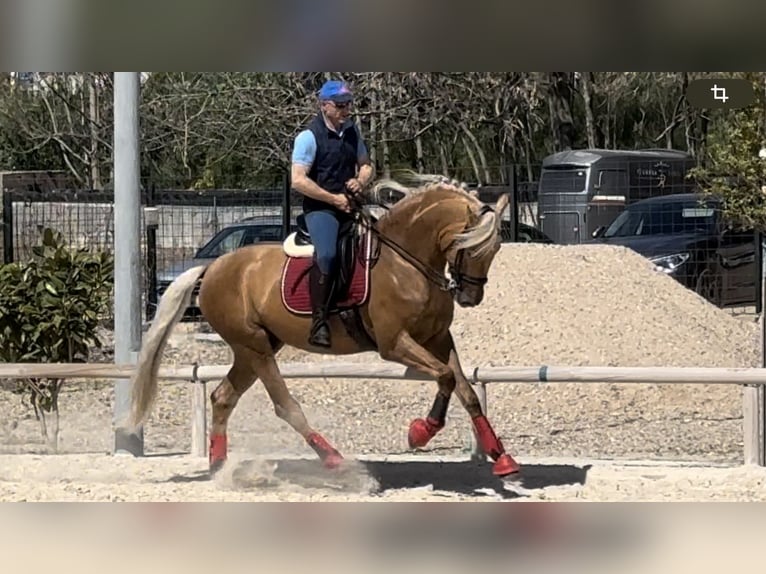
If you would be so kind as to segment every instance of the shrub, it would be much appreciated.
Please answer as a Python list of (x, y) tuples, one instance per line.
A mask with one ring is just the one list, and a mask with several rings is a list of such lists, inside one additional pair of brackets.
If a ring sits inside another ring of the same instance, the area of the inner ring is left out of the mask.
[[(109, 253), (91, 253), (83, 249), (70, 249), (64, 242), (60, 233), (47, 228), (41, 230), (41, 243), (33, 247), (33, 256), (29, 261), (12, 263), (0, 266), (0, 360), (12, 363), (64, 363), (87, 362), (91, 347), (102, 347), (96, 332), (103, 313), (108, 307), (113, 283), (113, 258)], [(14, 390), (28, 398), (41, 427), (41, 431), (48, 447), (55, 451), (58, 446), (59, 418), (58, 399), (63, 380), (54, 378), (18, 380)]]
[(720, 111), (726, 120), (715, 123), (714, 129), (708, 134), (706, 151), (703, 164), (690, 171), (689, 175), (697, 181), (704, 192), (722, 198), (725, 219), (735, 228), (754, 228), (760, 231), (766, 230), (766, 159), (760, 157), (760, 150), (766, 146), (766, 125), (764, 121), (766, 105), (762, 83), (758, 74), (745, 73), (736, 75), (751, 82), (756, 95), (755, 103), (743, 109)]

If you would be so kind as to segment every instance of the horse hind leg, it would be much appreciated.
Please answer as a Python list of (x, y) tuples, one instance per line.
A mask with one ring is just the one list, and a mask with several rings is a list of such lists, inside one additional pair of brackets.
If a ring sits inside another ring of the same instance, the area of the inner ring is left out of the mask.
[(218, 472), (223, 466), (227, 458), (228, 448), (227, 427), (229, 419), (240, 398), (253, 384), (257, 379), (256, 363), (253, 353), (250, 349), (238, 346), (231, 346), (234, 353), (234, 362), (228, 373), (211, 394), (212, 416), (209, 449), (209, 466), (211, 474)]
[(342, 455), (319, 433), (311, 427), (300, 405), (289, 391), (285, 381), (280, 372), (273, 354), (259, 356), (258, 367), (258, 375), (263, 383), (274, 406), (276, 415), (287, 423), (304, 438), (306, 442), (316, 453), (326, 468), (331, 469), (339, 467), (343, 461)]

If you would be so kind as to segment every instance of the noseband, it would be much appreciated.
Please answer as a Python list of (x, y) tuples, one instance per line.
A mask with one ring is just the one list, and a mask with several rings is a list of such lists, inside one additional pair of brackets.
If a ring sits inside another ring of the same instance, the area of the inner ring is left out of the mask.
[[(466, 284), (483, 287), (489, 279), (485, 276), (479, 277), (466, 274), (460, 271), (465, 249), (459, 249), (456, 254), (453, 263), (448, 267), (451, 278), (449, 281), (449, 290), (453, 291), (461, 288), (464, 283)], [(494, 211), (489, 205), (484, 205), (479, 212), (480, 219), (484, 214)]]
[(448, 286), (450, 291), (461, 289), (464, 283), (467, 284), (477, 286), (484, 286), (488, 280), (485, 276), (480, 277), (469, 275), (460, 271), (460, 268), (464, 252), (464, 248), (457, 251), (454, 263), (448, 267), (451, 278)]

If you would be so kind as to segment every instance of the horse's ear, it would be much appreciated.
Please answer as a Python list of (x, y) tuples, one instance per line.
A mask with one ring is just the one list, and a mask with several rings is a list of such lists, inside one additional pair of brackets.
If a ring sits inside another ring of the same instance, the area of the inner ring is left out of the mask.
[(510, 203), (510, 194), (502, 194), (498, 199), (495, 206), (495, 209), (497, 225), (499, 228), (503, 213)]

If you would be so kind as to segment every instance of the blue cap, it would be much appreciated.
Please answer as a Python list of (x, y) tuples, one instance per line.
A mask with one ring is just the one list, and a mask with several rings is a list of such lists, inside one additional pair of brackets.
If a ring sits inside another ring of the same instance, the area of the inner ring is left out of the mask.
[(353, 96), (347, 83), (340, 81), (332, 80), (324, 83), (319, 91), (318, 96), (320, 100), (330, 100), (334, 102), (343, 103), (353, 100)]

